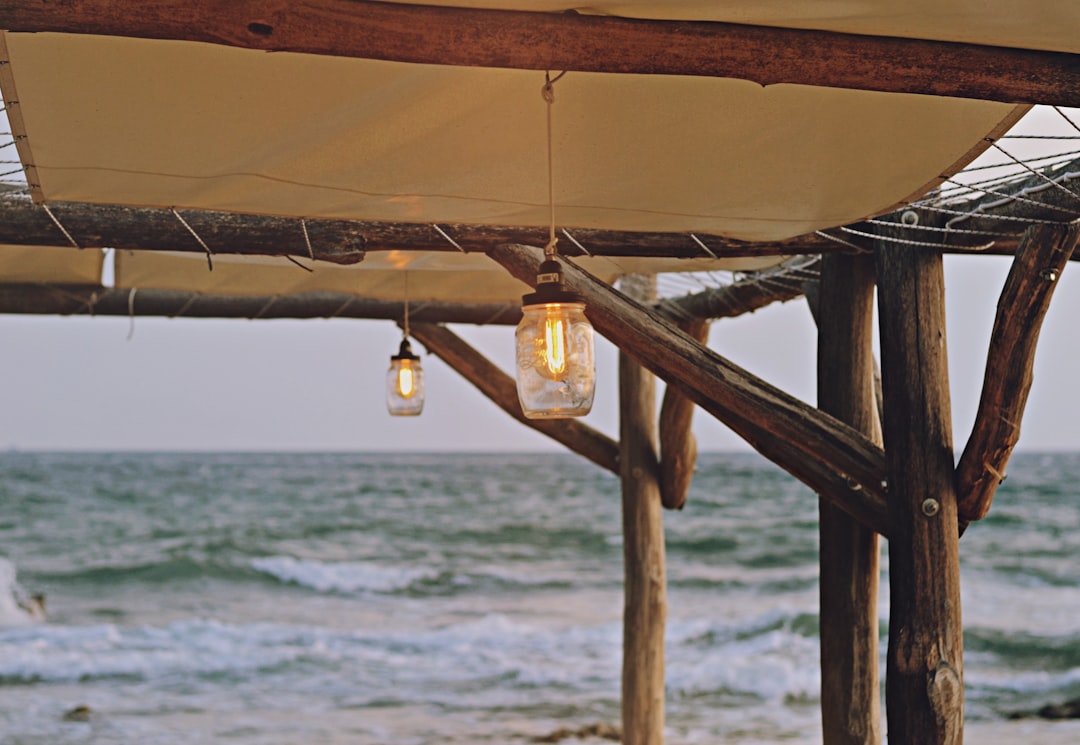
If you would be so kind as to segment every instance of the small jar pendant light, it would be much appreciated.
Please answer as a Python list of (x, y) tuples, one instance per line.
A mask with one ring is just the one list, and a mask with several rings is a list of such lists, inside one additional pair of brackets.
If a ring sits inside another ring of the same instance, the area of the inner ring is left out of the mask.
[(545, 259), (539, 267), (535, 292), (523, 297), (523, 317), (516, 330), (517, 392), (524, 416), (530, 419), (550, 419), (580, 417), (589, 413), (593, 403), (595, 382), (594, 331), (584, 313), (585, 305), (580, 297), (564, 289), (562, 271), (557, 259), (553, 186), (551, 109), (554, 102), (554, 84), (565, 72), (553, 79), (547, 73), (541, 94), (547, 105), (547, 134), (549, 225), (549, 240), (545, 248)]
[(563, 289), (561, 268), (557, 262), (549, 259), (540, 264), (536, 292), (523, 297), (523, 317), (516, 330), (517, 389), (524, 416), (530, 419), (547, 419), (580, 417), (589, 413), (593, 403), (595, 388), (594, 331), (584, 313), (585, 306), (581, 298)]
[(422, 413), (424, 402), (424, 376), (420, 360), (412, 351), (409, 341), (406, 337), (401, 343), (398, 354), (392, 356), (389, 370), (387, 374), (387, 409), (392, 416), (416, 416)]

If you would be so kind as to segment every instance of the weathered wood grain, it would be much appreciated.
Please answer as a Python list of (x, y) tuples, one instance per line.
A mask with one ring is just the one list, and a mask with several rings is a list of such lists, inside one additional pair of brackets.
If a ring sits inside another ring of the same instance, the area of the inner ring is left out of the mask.
[(339, 0), (309, 0), (301, 4), (284, 0), (70, 0), (60, 3), (43, 0), (1, 0), (0, 26), (12, 31), (46, 31), (194, 41), (267, 51), (280, 51), (444, 65), (737, 78), (768, 85), (785, 83), (1038, 104), (1080, 106), (1080, 61), (1072, 54), (948, 42), (706, 22), (633, 19), (565, 13), (542, 13)]
[[(876, 745), (881, 742), (881, 717), (878, 658), (878, 616), (879, 550), (878, 535), (823, 498), (820, 503), (820, 608), (821, 704), (824, 745)], [(875, 391), (873, 346), (874, 266), (873, 256), (835, 256), (822, 258), (817, 318), (818, 324), (818, 407), (865, 434), (872, 443), (881, 444), (881, 428)]]
[[(138, 289), (132, 301), (130, 289), (116, 289), (93, 285), (56, 285), (0, 284), (0, 313), (39, 314), (49, 315), (154, 316), (194, 318), (295, 318), (338, 318), (398, 320), (404, 317), (403, 302), (364, 298), (344, 293), (321, 291), (275, 296), (204, 295), (196, 292), (144, 289)], [(486, 303), (477, 304), (427, 301), (410, 303), (410, 319), (419, 322), (458, 323), (485, 325), (514, 325), (521, 320), (520, 304)]]
[[(625, 353), (619, 354), (620, 468), (622, 504), (624, 565), (624, 594), (622, 696), (622, 742), (628, 745), (650, 745), (663, 742), (665, 717), (665, 661), (664, 638), (667, 614), (666, 557), (657, 457), (656, 378)], [(623, 291), (640, 302), (647, 303), (656, 299), (656, 278), (632, 274), (621, 281)]]
[[(697, 440), (691, 429), (695, 404), (675, 387), (666, 387), (662, 401), (659, 419), (660, 447), (660, 484), (661, 502), (665, 508), (678, 510), (684, 507), (696, 467), (697, 457)], [(708, 321), (698, 319), (677, 324), (682, 330), (701, 344), (707, 344), (710, 326)]]
[(959, 564), (959, 544), (946, 347), (942, 257), (923, 248), (882, 242), (877, 251), (878, 299), (885, 411), (884, 438), (888, 471), (890, 608), (886, 698), (889, 741), (925, 745), (960, 745), (963, 731), (962, 634)]
[(1080, 239), (1080, 226), (1035, 225), (1026, 230), (1000, 297), (990, 342), (981, 396), (973, 429), (957, 467), (956, 480), (961, 525), (981, 519), (988, 513), (998, 486), (1004, 478), (1009, 458), (1020, 437), (1021, 422), (1034, 375), (1034, 359), (1040, 330), (1059, 278)]
[[(305, 219), (314, 258), (346, 265), (362, 261), (367, 251), (404, 251), (483, 252), (507, 243), (544, 244), (547, 239), (547, 227), (442, 224), (438, 226), (462, 248), (452, 245), (432, 224), (330, 219)], [(49, 208), (80, 247), (204, 252), (203, 248), (168, 209), (52, 201)], [(818, 253), (838, 245), (814, 235), (761, 244), (713, 236), (699, 236), (709, 247), (708, 253), (686, 233), (673, 233), (600, 230), (567, 226), (568, 231), (591, 255), (621, 257), (720, 258)], [(180, 209), (180, 213), (215, 254), (310, 256), (300, 219), (217, 211)], [(42, 208), (23, 196), (0, 196), (0, 244), (38, 246), (71, 246), (67, 239)], [(570, 239), (560, 243), (561, 254), (572, 256), (585, 255)]]

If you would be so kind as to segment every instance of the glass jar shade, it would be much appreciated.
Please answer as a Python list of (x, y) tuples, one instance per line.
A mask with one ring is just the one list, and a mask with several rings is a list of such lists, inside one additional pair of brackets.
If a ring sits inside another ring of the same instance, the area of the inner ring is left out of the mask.
[(419, 359), (412, 356), (397, 355), (391, 358), (391, 363), (387, 376), (387, 389), (386, 400), (389, 413), (395, 416), (415, 416), (421, 414), (424, 403), (424, 375)]
[(592, 406), (595, 388), (594, 332), (584, 313), (584, 302), (551, 302), (523, 306), (523, 318), (516, 331), (517, 391), (524, 415), (531, 419), (580, 417), (588, 414)]

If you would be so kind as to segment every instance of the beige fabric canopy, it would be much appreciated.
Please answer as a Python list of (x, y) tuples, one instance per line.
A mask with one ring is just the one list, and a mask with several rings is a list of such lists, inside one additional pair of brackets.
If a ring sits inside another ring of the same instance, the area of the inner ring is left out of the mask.
[[(205, 44), (49, 33), (2, 33), (8, 63), (0, 72), (6, 98), (20, 101), (15, 135), (26, 135), (20, 151), (33, 162), (36, 200), (220, 210), (257, 214), (412, 222), (544, 226), (548, 222), (545, 115), (541, 72), (447, 67), (255, 51)], [(781, 240), (883, 213), (922, 194), (961, 168), (1022, 115), (1026, 108), (978, 101), (785, 85), (767, 86), (727, 79), (570, 73), (555, 85), (553, 150), (557, 223), (567, 227), (716, 234), (752, 241)], [(1016, 18), (1015, 5), (974, 3), (847, 2), (843, 3), (631, 2), (594, 3), (582, 12), (641, 17), (730, 21), (1055, 48), (1075, 48), (1076, 8), (1056, 2), (1043, 13)], [(462, 272), (456, 281), (411, 279), (412, 286), (455, 298), (507, 299), (521, 295), (522, 285), (488, 270), (486, 259), (452, 255), (438, 258), (410, 256), (410, 271)], [(176, 289), (188, 284), (172, 261), (124, 258), (117, 280)], [(635, 265), (634, 271), (671, 271), (710, 268), (760, 268), (776, 258), (699, 264)], [(389, 277), (326, 279), (336, 267), (316, 281), (373, 293), (396, 283)], [(471, 6), (565, 11), (564, 4), (491, 1)], [(375, 262), (371, 251), (359, 272), (394, 272), (396, 257)], [(596, 271), (610, 279), (629, 268), (609, 264)], [(254, 274), (235, 281), (262, 295)]]
[[(414, 301), (436, 300), (468, 303), (518, 302), (531, 288), (511, 276), (500, 266), (482, 254), (459, 255), (450, 253), (389, 251), (369, 254), (363, 263), (350, 266), (329, 265), (323, 262), (309, 263), (313, 271), (305, 272), (283, 257), (218, 256), (213, 258), (214, 270), (209, 272), (206, 257), (191, 253), (120, 251), (115, 256), (115, 287), (194, 291), (205, 294), (234, 295), (278, 295), (317, 291), (342, 292), (379, 300), (402, 300), (405, 296)], [(612, 283), (620, 276), (631, 273), (704, 270), (714, 269), (719, 263), (711, 259), (695, 260), (617, 259), (598, 257), (578, 259), (575, 263), (606, 282)], [(761, 269), (776, 265), (776, 256), (739, 260), (742, 270)]]

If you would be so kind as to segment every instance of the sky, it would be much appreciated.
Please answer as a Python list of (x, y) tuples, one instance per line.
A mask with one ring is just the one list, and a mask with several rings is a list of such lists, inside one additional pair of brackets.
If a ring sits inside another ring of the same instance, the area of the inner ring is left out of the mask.
[[(133, 328), (128, 318), (0, 316), (0, 449), (40, 450), (373, 451), (559, 451), (561, 447), (509, 417), (435, 357), (422, 353), (428, 390), (424, 413), (418, 418), (390, 418), (385, 409), (384, 376), (400, 340), (400, 329), (388, 321), (322, 320), (223, 320), (135, 318)], [(1011, 261), (1005, 257), (945, 257), (949, 360), (954, 444), (959, 452), (967, 438), (976, 412), (996, 303)], [(1080, 318), (1080, 267), (1063, 272), (1040, 339), (1032, 388), (1018, 449), (1031, 451), (1080, 450), (1080, 398), (1073, 395), (1080, 369), (1073, 319)], [(804, 300), (799, 299), (713, 324), (709, 346), (745, 369), (808, 403), (815, 403), (816, 330)], [(585, 423), (614, 437), (618, 434), (617, 351), (598, 336), (598, 380), (596, 402)], [(513, 328), (457, 326), (453, 329), (507, 371), (513, 370)], [(1077, 137), (1080, 111), (1036, 107), (1011, 133)], [(702, 451), (747, 450), (747, 444), (700, 409), (693, 425)], [(1002, 143), (1014, 154), (1024, 158), (1075, 147), (1075, 139), (1056, 142), (1011, 139)], [(1007, 162), (1003, 154), (990, 151), (979, 162)]]
[[(416, 418), (391, 418), (384, 407), (384, 377), (401, 332), (392, 322), (341, 320), (259, 321), (135, 318), (133, 331), (128, 318), (65, 318), (0, 315), (0, 448), (25, 450), (370, 451), (559, 451), (561, 447), (510, 418), (433, 355), (422, 354), (428, 386), (424, 414)], [(1073, 320), (1080, 316), (1080, 268), (1062, 274), (1040, 340), (1032, 389), (1019, 445), (1020, 450), (1080, 450), (1080, 398), (1073, 395), (1080, 368)], [(976, 410), (996, 302), (1009, 267), (1008, 258), (988, 257), (946, 257), (946, 294), (954, 440), (958, 451), (967, 439)], [(772, 306), (739, 319), (722, 319), (714, 322), (709, 346), (745, 369), (811, 404), (815, 401), (816, 331), (804, 300)], [(617, 352), (599, 336), (597, 404), (583, 423), (617, 437)], [(513, 328), (456, 326), (455, 330), (507, 371), (513, 368)], [(737, 436), (700, 409), (693, 425), (702, 451), (749, 449)]]

